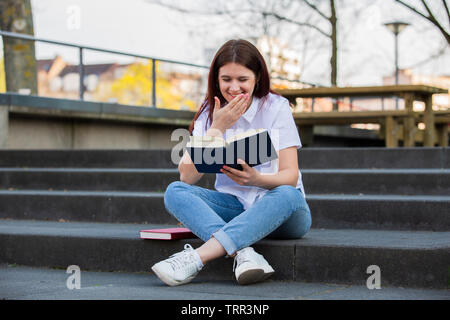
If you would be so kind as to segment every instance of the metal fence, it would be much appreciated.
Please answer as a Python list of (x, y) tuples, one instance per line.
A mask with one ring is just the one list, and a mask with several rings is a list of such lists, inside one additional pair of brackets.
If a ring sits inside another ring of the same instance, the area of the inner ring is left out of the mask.
[(79, 83), (79, 99), (84, 101), (85, 87), (84, 82), (85, 66), (83, 58), (84, 58), (84, 52), (87, 50), (104, 53), (108, 53), (113, 54), (126, 56), (143, 59), (151, 60), (152, 68), (151, 78), (152, 80), (151, 107), (156, 107), (156, 96), (157, 98), (156, 83), (157, 79), (156, 72), (156, 62), (161, 62), (204, 69), (209, 69), (209, 66), (202, 65), (166, 59), (131, 53), (122, 51), (105, 49), (71, 43), (62, 41), (58, 41), (35, 37), (33, 36), (4, 31), (0, 31), (1, 36), (31, 41), (51, 44), (69, 47), (77, 48), (79, 52), (79, 63), (78, 67)]

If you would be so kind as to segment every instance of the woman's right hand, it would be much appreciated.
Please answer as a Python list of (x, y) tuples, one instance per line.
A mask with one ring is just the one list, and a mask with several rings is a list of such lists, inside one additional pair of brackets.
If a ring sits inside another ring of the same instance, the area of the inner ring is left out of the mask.
[(224, 131), (234, 125), (237, 121), (245, 112), (247, 108), (249, 99), (248, 94), (240, 94), (234, 98), (225, 106), (221, 108), (220, 104), (220, 100), (216, 97), (214, 97), (215, 103), (213, 114), (213, 121), (210, 129), (214, 129), (219, 130), (223, 135)]

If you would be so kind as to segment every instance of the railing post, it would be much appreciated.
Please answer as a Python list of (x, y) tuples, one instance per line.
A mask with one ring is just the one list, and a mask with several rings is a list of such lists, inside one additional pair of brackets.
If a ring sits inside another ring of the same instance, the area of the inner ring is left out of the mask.
[(426, 147), (434, 147), (435, 143), (435, 117), (434, 112), (432, 108), (432, 94), (430, 94), (422, 97), (425, 103), (424, 117), (425, 131), (424, 129), (423, 146)]
[(9, 123), (9, 111), (8, 107), (9, 107), (5, 102), (5, 105), (1, 106), (0, 107), (0, 149), (6, 149), (8, 146)]
[(79, 47), (79, 96), (80, 100), (84, 100), (84, 73), (83, 54), (83, 48), (81, 47)]
[(393, 148), (398, 147), (398, 132), (399, 126), (398, 128), (397, 120), (392, 116), (388, 116), (386, 117), (385, 118), (385, 146), (388, 148)]
[(404, 128), (403, 137), (403, 147), (415, 147), (415, 142), (416, 124), (415, 117), (413, 109), (413, 103), (415, 99), (414, 94), (405, 94), (403, 98), (405, 102), (405, 108), (407, 112), (407, 116), (404, 120), (403, 130)]
[(156, 109), (156, 63), (155, 59), (152, 59), (152, 107), (155, 107)]

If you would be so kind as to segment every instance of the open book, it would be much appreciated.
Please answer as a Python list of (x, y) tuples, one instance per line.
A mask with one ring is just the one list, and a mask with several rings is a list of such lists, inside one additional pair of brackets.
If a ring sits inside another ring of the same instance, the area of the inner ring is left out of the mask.
[(265, 129), (252, 129), (231, 137), (226, 140), (220, 137), (200, 136), (191, 136), (186, 148), (198, 172), (203, 173), (220, 173), (220, 169), (225, 165), (237, 169), (242, 170), (242, 166), (236, 162), (238, 158), (242, 159), (250, 166), (254, 166), (265, 163), (277, 158), (278, 156), (270, 138), (269, 132)]

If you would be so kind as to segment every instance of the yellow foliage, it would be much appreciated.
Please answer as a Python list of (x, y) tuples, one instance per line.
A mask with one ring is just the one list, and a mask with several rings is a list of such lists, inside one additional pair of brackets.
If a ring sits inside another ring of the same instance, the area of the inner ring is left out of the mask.
[[(112, 98), (121, 104), (144, 106), (152, 106), (152, 64), (149, 60), (146, 64), (139, 62), (135, 62), (127, 67), (122, 77), (107, 85), (106, 84), (100, 85), (97, 89), (96, 95), (102, 100), (108, 100)], [(196, 107), (195, 102), (191, 100), (183, 98), (183, 93), (173, 86), (159, 69), (156, 62), (156, 104), (158, 108), (163, 108), (179, 110), (183, 107), (195, 111)]]
[(6, 92), (6, 80), (5, 75), (4, 62), (4, 58), (1, 58), (0, 61), (0, 92)]
[(281, 83), (273, 83), (272, 85), (272, 89), (288, 89), (289, 87), (288, 85)]

